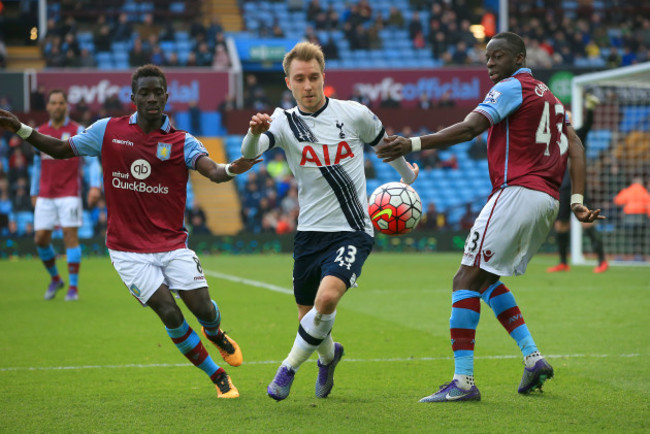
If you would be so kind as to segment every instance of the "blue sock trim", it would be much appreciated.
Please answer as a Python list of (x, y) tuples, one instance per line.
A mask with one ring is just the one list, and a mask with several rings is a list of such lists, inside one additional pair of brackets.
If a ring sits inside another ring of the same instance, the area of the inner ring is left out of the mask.
[(56, 254), (54, 249), (52, 245), (51, 244), (44, 248), (39, 246), (37, 246), (37, 250), (39, 257), (42, 261), (47, 261), (52, 259), (55, 258)]
[(213, 300), (211, 300), (215, 308), (216, 312), (216, 318), (212, 321), (204, 321), (198, 318), (197, 319), (200, 324), (206, 329), (206, 334), (211, 335), (217, 335), (221, 321), (221, 314), (216, 302)]
[(67, 259), (68, 263), (80, 263), (82, 258), (82, 251), (81, 246), (76, 246), (78, 247), (68, 248), (66, 250)]
[(521, 350), (524, 357), (529, 355), (539, 350), (538, 349), (530, 333), (526, 324), (522, 324), (514, 330), (510, 334), (513, 339), (514, 339)]
[(510, 291), (505, 293), (497, 296), (490, 299), (489, 305), (494, 312), (495, 316), (497, 316), (508, 309), (517, 306), (514, 296)]
[(454, 352), (454, 357), (455, 369), (454, 373), (460, 375), (474, 375), (473, 351), (465, 350), (459, 350)]
[(452, 311), (450, 319), (450, 328), (476, 329), (480, 318), (480, 313), (473, 311), (469, 309), (459, 308), (452, 308)]
[(219, 367), (209, 355), (208, 355), (204, 361), (199, 365), (197, 367), (204, 371), (207, 375), (212, 376), (219, 368)]
[(481, 294), (481, 298), (487, 303), (489, 304), (489, 301), (491, 293), (493, 292), (495, 288), (503, 284), (503, 282), (499, 281), (497, 281), (497, 282), (491, 285)]
[(189, 328), (189, 325), (186, 320), (184, 320), (182, 325), (177, 328), (172, 329), (165, 327), (169, 336), (172, 338), (179, 338), (186, 334)]
[(455, 291), (452, 292), (452, 303), (453, 303), (469, 298), (478, 298), (482, 295), (478, 292), (464, 289), (463, 290), (459, 290)]

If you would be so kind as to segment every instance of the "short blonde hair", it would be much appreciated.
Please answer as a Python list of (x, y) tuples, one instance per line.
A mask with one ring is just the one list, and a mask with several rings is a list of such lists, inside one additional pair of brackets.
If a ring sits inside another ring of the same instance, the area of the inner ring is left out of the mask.
[(283, 60), (283, 68), (286, 76), (289, 77), (289, 68), (293, 60), (296, 59), (307, 62), (316, 59), (320, 67), (321, 73), (324, 72), (325, 66), (325, 61), (323, 51), (319, 45), (309, 42), (302, 42), (295, 45), (293, 49), (286, 53)]

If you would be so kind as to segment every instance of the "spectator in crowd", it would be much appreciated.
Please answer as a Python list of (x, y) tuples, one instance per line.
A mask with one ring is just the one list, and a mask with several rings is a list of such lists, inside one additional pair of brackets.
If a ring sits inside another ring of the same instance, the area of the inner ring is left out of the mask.
[(282, 179), (291, 173), (289, 166), (283, 153), (281, 152), (276, 152), (271, 161), (266, 165), (268, 173), (274, 180)]
[(91, 214), (93, 223), (94, 233), (96, 236), (100, 236), (105, 238), (107, 226), (108, 218), (105, 199), (101, 196), (98, 201), (96, 206), (91, 210)]
[(7, 179), (0, 179), (0, 234), (4, 237), (8, 236), (8, 229), (10, 217), (13, 211), (13, 206), (9, 192), (9, 185)]
[(12, 106), (10, 102), (8, 97), (3, 95), (4, 96), (0, 96), (0, 109), (7, 110), (11, 110), (12, 108)]
[(456, 103), (452, 97), (452, 91), (449, 89), (442, 94), (436, 104), (438, 108), (448, 108), (455, 107)]
[(462, 40), (457, 42), (454, 52), (451, 56), (451, 60), (453, 64), (458, 65), (465, 65), (471, 62), (468, 53), (468, 48), (465, 41)]
[(111, 28), (108, 24), (104, 23), (98, 25), (93, 33), (93, 40), (96, 53), (103, 52), (111, 52)]
[(418, 225), (418, 229), (423, 230), (439, 230), (445, 228), (447, 224), (447, 219), (446, 214), (438, 211), (434, 202), (429, 202), (420, 222)]
[(192, 101), (188, 102), (188, 111), (190, 123), (190, 133), (197, 136), (202, 135), (203, 128), (202, 127), (202, 114), (201, 110), (198, 105), (197, 101)]
[(643, 177), (637, 176), (632, 179), (631, 185), (621, 190), (614, 198), (614, 203), (618, 206), (623, 207), (623, 226), (631, 232), (631, 238), (633, 246), (633, 252), (638, 258), (642, 259), (643, 255), (647, 253), (646, 235), (648, 231), (650, 212), (650, 194), (643, 183)]
[(4, 37), (0, 34), (0, 68), (6, 68), (7, 50), (6, 45), (4, 41)]
[(97, 62), (92, 54), (87, 48), (82, 48), (80, 56), (78, 60), (78, 66), (84, 68), (93, 68), (97, 67)]
[(224, 97), (223, 101), (219, 105), (217, 108), (221, 116), (223, 123), (227, 119), (228, 113), (236, 109), (236, 103), (234, 94), (227, 93)]
[(112, 113), (121, 114), (125, 111), (123, 103), (121, 102), (117, 93), (112, 93), (114, 94), (108, 95), (102, 104), (102, 106), (106, 111), (106, 112), (110, 114)]
[(148, 41), (152, 36), (158, 39), (162, 29), (154, 20), (154, 17), (152, 13), (149, 12), (144, 14), (143, 18), (141, 23), (135, 26), (135, 30), (139, 36), (142, 41)]
[(81, 66), (80, 57), (76, 55), (72, 49), (68, 49), (65, 53), (64, 65), (63, 66), (67, 68), (78, 68)]
[(487, 158), (487, 153), (486, 134), (482, 134), (475, 137), (471, 142), (471, 144), (467, 152), (470, 158), (475, 161), (483, 160)]
[(162, 49), (159, 44), (155, 44), (152, 49), (150, 57), (150, 62), (155, 65), (160, 66), (164, 64), (165, 62), (165, 57), (163, 52)]
[(190, 51), (187, 55), (184, 66), (189, 67), (194, 67), (198, 66), (197, 64), (197, 60), (195, 52), (191, 51)]
[(17, 179), (16, 184), (12, 187), (13, 193), (12, 201), (13, 205), (13, 208), (15, 212), (27, 211), (28, 212), (32, 211), (32, 201), (31, 197), (29, 193), (29, 183), (26, 177), (22, 177)]
[(211, 52), (207, 43), (202, 41), (198, 46), (194, 53), (196, 57), (196, 66), (211, 66), (213, 62), (213, 52)]
[(29, 168), (28, 161), (19, 142), (19, 146), (14, 146), (9, 161), (9, 169), (8, 174), (9, 184), (12, 189), (17, 185), (19, 179), (29, 179)]
[(160, 41), (175, 41), (176, 35), (175, 36), (175, 31), (172, 20), (166, 20), (163, 25), (163, 28), (159, 36)]
[(178, 56), (176, 52), (170, 52), (167, 56), (165, 61), (164, 64), (166, 67), (178, 67), (182, 66), (179, 60)]
[(391, 93), (386, 93), (386, 94), (380, 102), (380, 107), (383, 108), (399, 108), (401, 107), (401, 103), (399, 100), (395, 99)]
[(371, 101), (367, 95), (361, 93), (360, 87), (356, 86), (355, 87), (351, 96), (350, 99), (366, 106), (369, 107), (371, 106)]
[(150, 58), (149, 53), (146, 52), (143, 46), (142, 38), (136, 37), (133, 42), (133, 46), (129, 54), (129, 65), (132, 67), (136, 67), (141, 66), (150, 62)]
[(220, 70), (226, 70), (230, 68), (231, 64), (230, 59), (228, 53), (223, 45), (216, 45), (212, 65), (213, 69)]
[(61, 50), (66, 53), (70, 50), (72, 50), (74, 57), (78, 57), (81, 53), (81, 49), (74, 33), (70, 33), (65, 34), (63, 42), (61, 46)]
[(214, 42), (215, 50), (217, 46), (222, 46), (224, 50), (227, 54), (228, 52), (228, 48), (224, 33), (220, 32), (221, 33), (217, 33), (215, 37)]
[(319, 13), (323, 12), (323, 10), (320, 4), (319, 0), (310, 0), (307, 7), (306, 16), (307, 21), (315, 21), (316, 18)]
[(35, 90), (31, 92), (30, 97), (30, 109), (33, 111), (44, 111), (46, 103), (45, 101), (46, 97), (46, 90), (44, 85), (40, 84)]
[(51, 48), (50, 52), (45, 58), (47, 67), (51, 67), (55, 68), (64, 67), (66, 62), (65, 54), (61, 50), (59, 45), (54, 44)]
[(210, 230), (206, 225), (207, 219), (204, 211), (196, 200), (192, 202), (192, 207), (187, 211), (186, 220), (188, 221), (193, 235), (197, 234), (210, 235), (212, 234)]
[(423, 34), (424, 32), (423, 27), (421, 21), (419, 12), (413, 12), (409, 21), (408, 26), (408, 32), (409, 38), (412, 42), (418, 33), (419, 32)]
[(116, 42), (126, 42), (130, 40), (132, 36), (133, 32), (133, 27), (129, 20), (128, 16), (125, 12), (121, 12), (118, 17), (118, 21), (115, 27), (112, 32), (111, 39)]
[(427, 92), (423, 91), (420, 95), (418, 99), (418, 107), (422, 110), (428, 110), (432, 108), (433, 104), (429, 98)]
[(277, 18), (275, 18), (273, 23), (271, 31), (271, 34), (273, 38), (284, 38), (285, 34), (283, 29)]
[(441, 164), (437, 149), (425, 149), (419, 152), (420, 156), (419, 158), (420, 166), (428, 170), (431, 170), (435, 168), (439, 168)]
[(405, 24), (405, 20), (403, 15), (400, 9), (395, 6), (391, 6), (389, 10), (388, 19), (387, 17), (386, 26), (394, 28), (399, 29), (403, 28)]
[(290, 91), (286, 90), (282, 92), (282, 94), (280, 102), (278, 106), (286, 110), (287, 110), (295, 106), (295, 103), (292, 95)]
[(313, 26), (309, 25), (305, 28), (305, 33), (303, 37), (306, 40), (315, 44), (321, 45), (322, 44), (316, 33), (316, 32)]
[(440, 161), (440, 162), (439, 166), (443, 169), (455, 170), (458, 169), (458, 162), (456, 154), (452, 154), (448, 159)]
[(472, 227), (474, 223), (475, 218), (475, 214), (472, 210), (472, 204), (468, 202), (465, 206), (465, 212), (459, 221), (459, 225), (461, 230), (465, 231), (469, 231)]
[(220, 19), (218, 15), (213, 15), (211, 18), (210, 23), (206, 31), (206, 40), (209, 44), (213, 44), (216, 40), (217, 34), (223, 34), (223, 26)]
[(323, 45), (322, 49), (324, 54), (328, 60), (336, 60), (340, 58), (337, 44), (334, 39), (332, 35), (330, 34), (327, 39), (327, 42)]
[(447, 38), (445, 33), (441, 30), (431, 34), (434, 36), (430, 37), (430, 42), (432, 53), (433, 58), (438, 60), (442, 59), (447, 52), (448, 46)]

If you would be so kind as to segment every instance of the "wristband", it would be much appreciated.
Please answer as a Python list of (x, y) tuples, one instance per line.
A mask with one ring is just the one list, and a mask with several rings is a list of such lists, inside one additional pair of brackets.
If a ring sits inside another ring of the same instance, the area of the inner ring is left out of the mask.
[(570, 203), (571, 205), (576, 204), (583, 205), (584, 198), (582, 194), (572, 194), (571, 196)]
[(23, 139), (26, 139), (32, 134), (33, 128), (27, 125), (21, 123), (20, 129), (14, 133)]
[(412, 152), (416, 152), (421, 150), (421, 138), (419, 137), (412, 137), (410, 138), (412, 147)]
[(235, 177), (237, 174), (230, 172), (229, 168), (230, 166), (230, 164), (227, 164), (225, 167), (225, 171), (228, 176), (231, 177)]

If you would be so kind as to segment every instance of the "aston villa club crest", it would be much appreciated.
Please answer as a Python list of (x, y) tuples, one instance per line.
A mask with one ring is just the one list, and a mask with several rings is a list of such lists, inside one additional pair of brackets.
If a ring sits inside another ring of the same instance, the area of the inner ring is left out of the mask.
[(172, 146), (173, 145), (169, 144), (160, 142), (157, 145), (157, 154), (156, 154), (159, 159), (163, 161), (169, 160), (171, 154)]

